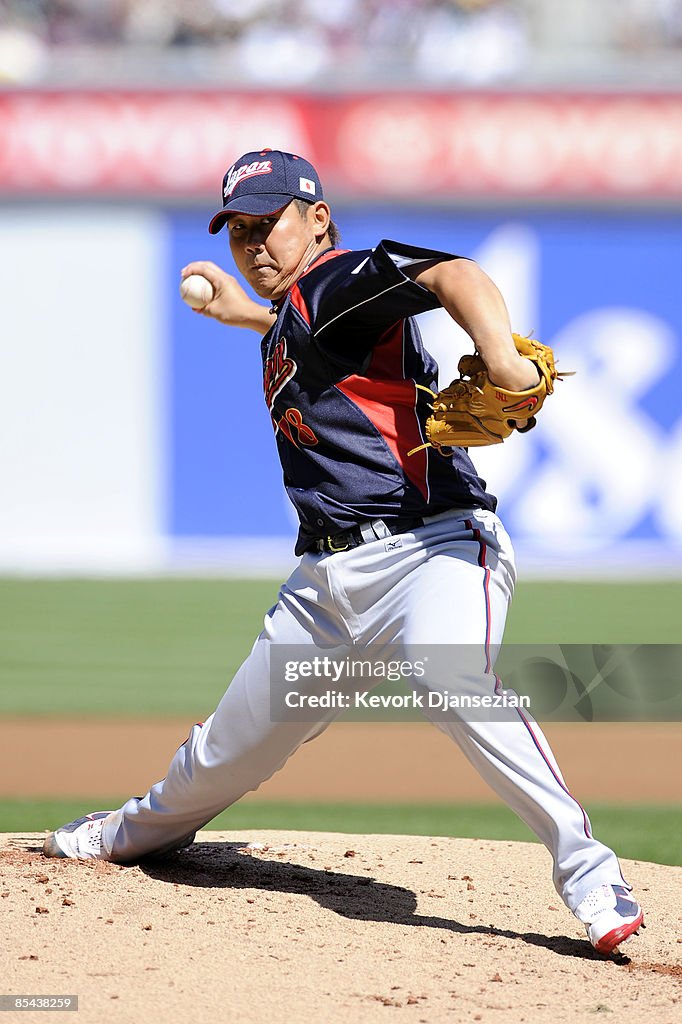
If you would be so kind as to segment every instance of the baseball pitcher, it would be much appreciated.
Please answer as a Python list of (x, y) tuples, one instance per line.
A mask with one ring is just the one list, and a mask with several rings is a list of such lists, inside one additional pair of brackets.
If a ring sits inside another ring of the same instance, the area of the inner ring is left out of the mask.
[[(223, 180), (222, 206), (210, 222), (210, 233), (226, 232), (237, 270), (266, 304), (251, 301), (236, 279), (211, 262), (194, 262), (182, 270), (186, 296), (193, 294), (191, 277), (204, 279), (196, 306), (201, 315), (257, 332), (262, 338), (263, 388), (287, 491), (298, 515), (297, 566), (282, 588), (251, 651), (208, 721), (195, 726), (172, 760), (165, 778), (115, 811), (90, 814), (56, 830), (45, 842), (44, 855), (129, 862), (189, 845), (197, 829), (280, 770), (298, 747), (321, 733), (339, 713), (337, 707), (320, 708), (314, 720), (275, 720), (271, 712), (271, 663), (276, 644), (327, 650), (340, 646), (382, 653), (432, 644), (450, 655), (436, 660), (419, 682), (424, 691), (441, 691), (453, 681), (460, 649), (480, 649), (479, 662), (467, 668), (465, 685), (472, 695), (500, 695), (506, 691), (493, 670), (516, 578), (512, 546), (490, 495), (467, 452), (473, 446), (502, 443), (514, 431), (530, 430), (559, 378), (550, 348), (512, 332), (503, 296), (474, 261), (448, 253), (387, 240), (361, 251), (342, 250), (316, 168), (299, 155), (267, 150), (245, 154), (230, 167)], [(599, 952), (609, 955), (641, 926), (644, 917), (612, 851), (593, 837), (587, 814), (568, 788), (541, 728), (522, 708), (506, 715), (430, 717), (451, 737), (498, 795), (527, 823), (552, 854), (555, 888)], [(415, 315), (442, 306), (472, 339), (473, 353), (460, 360), (460, 378), (439, 393), (435, 361), (423, 347)]]

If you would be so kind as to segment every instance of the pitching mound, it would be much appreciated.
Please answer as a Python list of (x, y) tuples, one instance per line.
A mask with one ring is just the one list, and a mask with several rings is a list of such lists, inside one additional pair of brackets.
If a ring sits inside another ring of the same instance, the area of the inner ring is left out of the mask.
[[(682, 868), (628, 861), (622, 866), (645, 906), (648, 928), (628, 943), (619, 962), (604, 960), (591, 949), (578, 922), (567, 912), (551, 886), (549, 855), (535, 844), (416, 837), (251, 831), (201, 833), (191, 850), (133, 868), (97, 862), (47, 861), (39, 855), (43, 835), (0, 835), (0, 941), (4, 994), (79, 995), (78, 1022), (140, 1022), (154, 1017), (169, 1022), (273, 1024), (384, 1022), (564, 1022), (635, 1019), (641, 1024), (672, 1024), (682, 1018)], [(9, 1019), (45, 1022), (45, 1014), (33, 1011)]]

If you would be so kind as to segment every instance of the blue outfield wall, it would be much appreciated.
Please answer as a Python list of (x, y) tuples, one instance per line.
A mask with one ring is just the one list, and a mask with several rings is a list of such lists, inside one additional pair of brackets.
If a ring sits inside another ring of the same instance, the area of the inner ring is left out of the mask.
[[(561, 550), (587, 565), (597, 552), (617, 552), (626, 541), (633, 557), (681, 558), (682, 542), (682, 422), (678, 384), (682, 367), (682, 305), (680, 298), (682, 215), (665, 212), (519, 211), (471, 212), (383, 208), (335, 209), (345, 248), (366, 248), (385, 236), (477, 258), (501, 287), (510, 308), (514, 328), (554, 345), (560, 368), (578, 373), (558, 385), (534, 432), (475, 455), (475, 462), (500, 500), (500, 512), (514, 537), (541, 558)], [(284, 492), (269, 420), (262, 397), (259, 340), (255, 333), (225, 328), (192, 313), (178, 298), (173, 273), (191, 259), (210, 259), (233, 271), (225, 235), (207, 235), (210, 210), (168, 211), (170, 282), (164, 316), (170, 335), (170, 398), (167, 404), (168, 533), (175, 538), (293, 537), (293, 517)], [(422, 318), (426, 343), (440, 361), (443, 378), (454, 377), (457, 359), (467, 344), (442, 311)]]

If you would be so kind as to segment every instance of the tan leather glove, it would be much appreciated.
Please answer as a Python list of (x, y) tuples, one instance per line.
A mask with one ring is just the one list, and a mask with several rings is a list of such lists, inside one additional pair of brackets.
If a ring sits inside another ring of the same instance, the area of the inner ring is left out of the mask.
[(434, 395), (433, 411), (425, 423), (428, 445), (437, 449), (445, 447), (473, 447), (502, 443), (515, 429), (523, 433), (535, 426), (535, 415), (541, 408), (547, 396), (552, 394), (555, 380), (564, 374), (557, 373), (552, 349), (534, 339), (512, 334), (519, 355), (532, 360), (540, 374), (540, 381), (535, 387), (519, 392), (513, 392), (491, 383), (485, 363), (479, 353), (461, 356), (458, 366), (461, 377)]

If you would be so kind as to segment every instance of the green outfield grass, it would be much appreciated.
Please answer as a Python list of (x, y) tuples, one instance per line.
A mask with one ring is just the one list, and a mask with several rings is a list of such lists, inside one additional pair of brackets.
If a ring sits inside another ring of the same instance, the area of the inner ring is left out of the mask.
[[(239, 664), (247, 654), (279, 589), (277, 582), (177, 579), (103, 580), (37, 580), (0, 578), (0, 714), (59, 715), (128, 715), (205, 717), (214, 707)], [(526, 582), (519, 586), (507, 626), (506, 641), (517, 643), (677, 643), (680, 639), (681, 580), (658, 583), (623, 583)]]
[[(249, 802), (244, 800), (218, 816), (210, 825), (210, 829), (236, 830), (264, 829), (343, 832), (360, 835), (377, 833), (443, 836), (504, 840), (537, 841), (529, 829), (504, 806), (490, 805), (446, 805), (442, 804), (396, 805)], [(633, 805), (623, 806), (594, 804), (590, 806), (590, 816), (595, 834), (616, 851), (619, 857), (675, 865), (682, 865), (682, 848), (678, 839), (682, 833), (682, 806)], [(89, 811), (119, 806), (124, 798), (72, 801), (0, 801), (0, 832), (36, 832), (54, 828)]]

